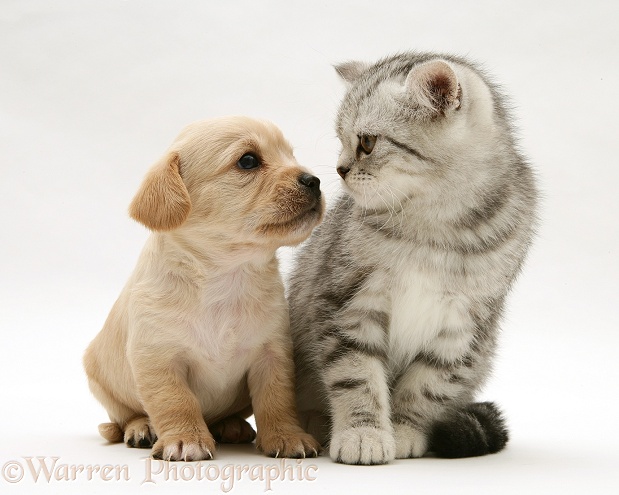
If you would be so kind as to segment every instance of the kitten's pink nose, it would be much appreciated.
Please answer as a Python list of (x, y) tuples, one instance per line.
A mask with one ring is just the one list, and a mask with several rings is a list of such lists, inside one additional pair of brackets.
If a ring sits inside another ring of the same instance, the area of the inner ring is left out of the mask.
[(345, 177), (350, 170), (350, 168), (345, 166), (338, 166), (337, 168), (337, 172), (344, 180), (345, 178)]

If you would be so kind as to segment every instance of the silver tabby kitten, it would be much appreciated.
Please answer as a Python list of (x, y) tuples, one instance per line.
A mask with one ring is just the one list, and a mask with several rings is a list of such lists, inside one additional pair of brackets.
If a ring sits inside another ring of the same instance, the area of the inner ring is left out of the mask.
[(537, 197), (534, 176), (517, 148), (500, 94), (479, 69), (462, 58), (433, 54), (405, 53), (370, 64), (351, 62), (335, 67), (349, 87), (337, 115), (337, 133), (343, 148), (336, 168), (343, 180), (345, 192), (301, 251), (290, 282), (289, 296), (297, 373), (298, 408), (307, 430), (329, 446), (332, 460), (352, 464), (382, 464), (396, 458), (420, 457), (430, 451), (441, 457), (477, 456), (502, 450), (508, 439), (501, 413), (493, 403), (474, 403), (474, 396), (489, 375), (505, 298), (522, 264), (533, 234)]

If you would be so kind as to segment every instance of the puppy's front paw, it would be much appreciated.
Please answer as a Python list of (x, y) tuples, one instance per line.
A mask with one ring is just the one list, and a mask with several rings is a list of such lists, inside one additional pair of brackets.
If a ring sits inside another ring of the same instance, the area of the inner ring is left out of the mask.
[(283, 458), (298, 458), (317, 457), (321, 449), (320, 444), (310, 435), (304, 432), (300, 429), (286, 432), (269, 432), (262, 435), (259, 429), (256, 444), (257, 448), (266, 455), (270, 457)]
[(364, 426), (349, 428), (336, 432), (332, 437), (330, 445), (330, 457), (336, 462), (347, 464), (360, 464), (367, 465), (384, 464), (394, 459), (395, 453), (395, 443), (393, 433), (388, 430)]
[(128, 447), (143, 448), (150, 448), (156, 442), (157, 438), (150, 424), (149, 417), (144, 416), (133, 419), (126, 425), (124, 433), (124, 442)]
[(207, 434), (192, 433), (190, 434), (165, 435), (160, 438), (155, 444), (152, 451), (152, 457), (156, 459), (160, 459), (168, 461), (189, 461), (208, 460), (212, 459), (215, 451), (215, 441), (208, 431)]
[(396, 443), (396, 458), (400, 459), (407, 458), (414, 458), (421, 457), (427, 452), (428, 448), (427, 436), (424, 433), (417, 430), (408, 425), (396, 424), (394, 428)]

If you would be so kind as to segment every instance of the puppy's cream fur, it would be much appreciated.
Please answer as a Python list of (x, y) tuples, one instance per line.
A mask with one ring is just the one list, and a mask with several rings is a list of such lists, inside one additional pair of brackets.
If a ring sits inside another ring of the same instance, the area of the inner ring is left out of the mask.
[[(123, 441), (131, 446), (148, 447), (154, 443), (153, 456), (170, 460), (196, 460), (212, 458), (216, 443), (208, 427), (215, 428), (220, 441), (252, 441), (254, 432), (242, 418), (254, 412), (257, 428), (257, 447), (267, 455), (287, 457), (315, 456), (320, 445), (299, 427), (294, 404), (293, 368), (287, 305), (274, 251), (282, 245), (294, 245), (305, 239), (322, 218), (324, 203), (316, 183), (310, 187), (299, 178), (308, 172), (297, 164), (290, 146), (275, 125), (241, 116), (197, 122), (184, 129), (160, 161), (152, 167), (130, 206), (131, 216), (152, 230), (135, 269), (100, 332), (87, 349), (84, 361), (91, 391), (105, 407), (112, 422), (100, 425), (100, 432), (108, 441)], [(236, 163), (246, 152), (258, 156), (262, 165), (256, 169), (242, 170)]]

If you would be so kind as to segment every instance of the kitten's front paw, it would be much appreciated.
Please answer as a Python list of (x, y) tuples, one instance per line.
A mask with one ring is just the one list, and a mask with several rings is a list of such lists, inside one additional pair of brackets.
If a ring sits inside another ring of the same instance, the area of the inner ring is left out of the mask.
[(361, 464), (365, 465), (384, 464), (394, 459), (395, 453), (395, 443), (393, 433), (387, 430), (372, 427), (362, 426), (363, 427), (350, 428), (335, 432), (330, 443), (330, 457), (336, 462), (347, 464)]
[(428, 447), (427, 436), (423, 433), (407, 425), (397, 424), (394, 427), (394, 434), (396, 441), (396, 453), (395, 455), (397, 459), (412, 458), (422, 457), (427, 451)]
[(320, 444), (310, 435), (304, 432), (299, 427), (298, 431), (269, 432), (263, 435), (259, 428), (256, 443), (256, 447), (267, 456), (279, 458), (300, 458), (317, 457), (321, 449)]

